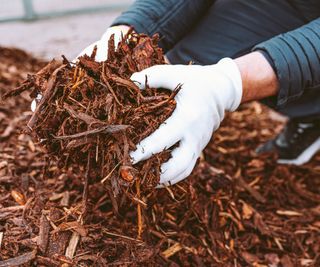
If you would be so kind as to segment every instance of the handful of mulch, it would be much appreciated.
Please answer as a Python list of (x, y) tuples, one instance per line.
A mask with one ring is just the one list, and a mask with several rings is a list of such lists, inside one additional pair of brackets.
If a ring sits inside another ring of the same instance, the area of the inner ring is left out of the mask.
[(28, 127), (32, 133), (46, 149), (49, 154), (59, 160), (62, 168), (71, 166), (85, 170), (86, 184), (99, 180), (111, 189), (115, 197), (122, 193), (135, 195), (152, 190), (159, 182), (161, 164), (169, 159), (170, 151), (164, 151), (139, 164), (132, 166), (129, 152), (135, 150), (136, 144), (156, 130), (171, 114), (175, 107), (174, 97), (178, 91), (171, 92), (147, 87), (143, 92), (129, 79), (133, 73), (158, 64), (164, 64), (163, 51), (157, 46), (158, 36), (150, 37), (129, 32), (115, 49), (113, 36), (109, 39), (108, 60), (99, 63), (94, 60), (97, 49), (96, 47), (91, 56), (84, 55), (75, 63), (71, 63), (64, 56), (62, 63), (53, 60), (37, 74), (31, 76), (18, 88), (6, 96), (16, 95), (27, 89), (32, 88), (31, 96), (35, 97), (41, 93), (42, 98), (29, 122)]

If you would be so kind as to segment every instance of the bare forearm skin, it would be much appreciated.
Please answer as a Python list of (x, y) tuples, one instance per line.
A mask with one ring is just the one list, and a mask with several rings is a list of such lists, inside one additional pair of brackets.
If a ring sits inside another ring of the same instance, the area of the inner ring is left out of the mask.
[(236, 63), (240, 71), (241, 75), (243, 88), (242, 103), (255, 100), (259, 100), (268, 97), (273, 96), (277, 94), (279, 89), (278, 79), (273, 69), (265, 58), (261, 53), (257, 52), (253, 52), (246, 55), (235, 59), (235, 63)]

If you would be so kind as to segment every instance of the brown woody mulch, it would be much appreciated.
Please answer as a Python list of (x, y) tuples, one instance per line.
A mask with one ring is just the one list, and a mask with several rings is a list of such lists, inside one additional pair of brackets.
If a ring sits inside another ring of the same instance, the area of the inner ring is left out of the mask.
[[(256, 157), (254, 153), (256, 146), (275, 135), (281, 128), (281, 123), (272, 119), (270, 111), (256, 103), (244, 106), (237, 112), (229, 114), (208, 146), (193, 173), (186, 181), (172, 187), (149, 192), (139, 197), (134, 189), (130, 194), (121, 194), (120, 199), (114, 199), (112, 188), (98, 180), (89, 182), (85, 203), (83, 199), (85, 166), (71, 163), (62, 168), (59, 162), (47, 156), (42, 147), (23, 131), (32, 114), (29, 110), (31, 100), (25, 92), (20, 97), (10, 98), (0, 104), (0, 266), (30, 265), (45, 266), (135, 266), (319, 266), (320, 238), (320, 159), (319, 155), (310, 163), (301, 167), (290, 167), (277, 165), (274, 156)], [(43, 63), (18, 50), (0, 48), (0, 94), (7, 92), (25, 79), (27, 74), (43, 67)], [(137, 207), (140, 207), (143, 225), (141, 239), (138, 230)], [(85, 220), (81, 220), (84, 205), (87, 205)]]

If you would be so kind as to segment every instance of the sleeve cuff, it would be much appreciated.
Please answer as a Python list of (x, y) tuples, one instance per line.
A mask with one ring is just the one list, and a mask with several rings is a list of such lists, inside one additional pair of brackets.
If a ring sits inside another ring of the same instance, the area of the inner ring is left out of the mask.
[(136, 15), (131, 15), (130, 13), (126, 13), (126, 14), (121, 15), (117, 18), (115, 20), (111, 25), (112, 26), (125, 25), (132, 26), (137, 33), (143, 33), (149, 35), (151, 35), (151, 31), (150, 30), (152, 25), (149, 26), (151, 27), (147, 27), (143, 25), (137, 20), (135, 19)]
[(299, 64), (295, 59), (295, 57), (289, 47), (286, 47), (286, 43), (282, 43), (275, 38), (268, 41), (258, 45), (253, 48), (253, 51), (258, 51), (262, 53), (273, 68), (279, 80), (280, 88), (277, 98), (277, 106), (282, 107), (286, 105), (290, 101), (292, 101), (300, 97), (302, 93), (301, 85), (301, 81), (299, 82), (298, 72)]
[(278, 78), (280, 87), (279, 93), (277, 99), (277, 106), (282, 107), (288, 103), (301, 97), (306, 90), (318, 87), (320, 84), (320, 75), (319, 71), (320, 65), (320, 50), (318, 44), (320, 40), (320, 34), (319, 30), (320, 22), (320, 18), (319, 18), (295, 30), (277, 36), (254, 47), (252, 51), (258, 51), (262, 53), (274, 69)]

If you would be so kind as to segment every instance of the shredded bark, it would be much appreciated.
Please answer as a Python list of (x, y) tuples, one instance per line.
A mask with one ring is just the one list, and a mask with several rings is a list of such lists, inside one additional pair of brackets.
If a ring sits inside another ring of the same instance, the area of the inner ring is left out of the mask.
[(35, 259), (36, 255), (36, 251), (31, 251), (33, 252), (26, 253), (22, 255), (18, 256), (17, 257), (2, 261), (0, 261), (0, 267), (7, 267), (16, 266), (20, 266), (24, 264), (28, 263), (32, 260)]
[[(0, 135), (15, 120), (14, 128), (6, 139), (0, 140), (0, 263), (7, 261), (12, 265), (17, 264), (17, 257), (22, 257), (24, 266), (221, 266), (320, 266), (320, 198), (320, 158), (319, 154), (309, 163), (301, 167), (277, 165), (275, 155), (257, 156), (253, 152), (258, 145), (275, 136), (281, 129), (283, 122), (278, 121), (271, 111), (257, 103), (243, 106), (239, 111), (228, 115), (205, 150), (201, 159), (188, 179), (172, 187), (161, 189), (145, 194), (141, 191), (140, 199), (136, 192), (137, 184), (114, 197), (113, 175), (117, 175), (120, 165), (104, 177), (105, 181), (92, 179), (92, 175), (85, 176), (89, 157), (84, 158), (85, 166), (70, 163), (65, 167), (43, 150), (43, 146), (23, 131), (32, 114), (30, 110), (30, 98), (28, 92), (22, 92), (21, 96), (8, 99), (0, 104)], [(0, 48), (0, 93), (9, 92), (27, 78), (27, 73), (34, 73), (43, 67), (43, 63), (18, 50)], [(97, 118), (68, 102), (74, 111), (80, 111), (78, 121), (89, 120), (97, 128), (104, 127), (90, 118)], [(90, 143), (92, 136), (88, 136), (86, 140), (77, 139), (59, 140), (75, 147)], [(140, 104), (166, 100), (168, 95), (140, 97)], [(143, 227), (140, 240), (138, 234), (138, 203), (140, 208)], [(71, 109), (64, 114), (71, 117)], [(88, 206), (84, 210), (84, 197)], [(96, 163), (89, 161), (93, 168)], [(62, 135), (75, 134), (67, 132)]]
[[(174, 97), (179, 90), (179, 85), (174, 92), (153, 89), (148, 87), (142, 91), (130, 80), (130, 76), (134, 73), (156, 64), (163, 64), (164, 60), (161, 49), (157, 47), (158, 35), (152, 38), (129, 32), (120, 43), (116, 51), (113, 45), (114, 37), (110, 37), (108, 55), (108, 60), (101, 62), (94, 61), (96, 47), (91, 56), (83, 55), (74, 65), (65, 58), (61, 66), (57, 66), (56, 59), (35, 75), (31, 75), (18, 89), (8, 93), (4, 97), (19, 95), (22, 87), (32, 89), (31, 96), (40, 94), (43, 96), (29, 122), (28, 127), (36, 138), (44, 146), (51, 157), (56, 157), (66, 168), (75, 163), (79, 168), (88, 166), (86, 162), (90, 161), (90, 170), (87, 170), (90, 182), (95, 182), (109, 176), (109, 180), (104, 180), (105, 186), (111, 186), (115, 197), (119, 198), (126, 194), (127, 196), (139, 194), (134, 184), (138, 182), (142, 192), (153, 190), (160, 180), (160, 165), (170, 157), (168, 151), (164, 151), (137, 165), (132, 167), (129, 151), (136, 149), (135, 145), (160, 126), (162, 122), (171, 115), (175, 106)], [(149, 97), (153, 97), (153, 101), (143, 101)]]

